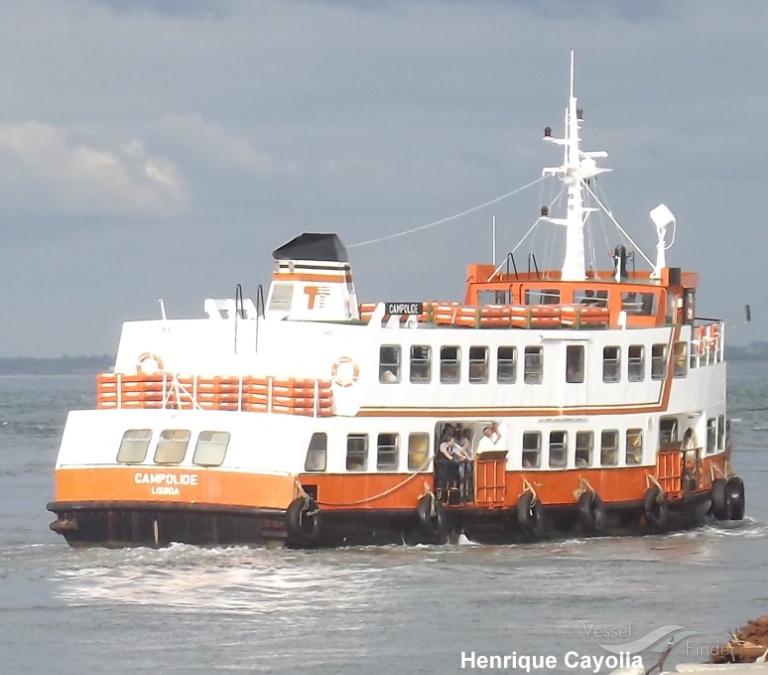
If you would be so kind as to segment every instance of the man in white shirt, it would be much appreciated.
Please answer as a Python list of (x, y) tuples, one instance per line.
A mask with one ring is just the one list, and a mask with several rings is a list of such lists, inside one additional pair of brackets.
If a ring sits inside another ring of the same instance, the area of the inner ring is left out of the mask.
[(500, 449), (496, 446), (501, 438), (497, 423), (493, 422), (492, 424), (483, 428), (483, 436), (478, 443), (477, 452), (479, 455), (485, 452)]

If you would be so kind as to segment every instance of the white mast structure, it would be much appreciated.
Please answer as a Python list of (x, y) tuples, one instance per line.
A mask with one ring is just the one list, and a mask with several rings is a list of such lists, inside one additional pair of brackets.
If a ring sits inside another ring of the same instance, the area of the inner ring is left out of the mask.
[(586, 279), (586, 270), (584, 244), (584, 226), (589, 213), (597, 209), (583, 205), (583, 183), (598, 174), (611, 170), (596, 167), (595, 158), (603, 158), (608, 156), (606, 151), (586, 152), (581, 151), (579, 133), (580, 112), (577, 108), (577, 100), (574, 94), (574, 50), (570, 52), (570, 92), (569, 103), (565, 113), (565, 139), (553, 138), (549, 128), (545, 129), (545, 140), (564, 146), (564, 159), (563, 166), (543, 169), (543, 175), (554, 175), (559, 177), (568, 190), (567, 210), (565, 218), (552, 218), (544, 215), (541, 219), (566, 227), (566, 249), (560, 278), (565, 281), (576, 281)]

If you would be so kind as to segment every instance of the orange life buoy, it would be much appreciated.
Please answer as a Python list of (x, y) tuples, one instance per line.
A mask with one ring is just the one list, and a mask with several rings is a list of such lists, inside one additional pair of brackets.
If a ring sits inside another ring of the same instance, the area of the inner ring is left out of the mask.
[(718, 324), (710, 324), (708, 332), (708, 347), (710, 351), (715, 352), (718, 350), (719, 346), (720, 328)]
[(355, 384), (359, 376), (359, 367), (351, 357), (347, 356), (343, 356), (338, 358), (332, 366), (331, 375), (332, 381), (340, 387), (349, 387)]
[[(136, 368), (138, 373), (164, 371), (163, 361), (156, 353), (145, 352), (138, 357)], [(156, 368), (145, 371), (143, 368), (143, 364), (148, 361), (153, 361)]]
[(707, 348), (707, 329), (703, 326), (699, 326), (696, 330), (695, 336), (695, 340), (698, 354), (702, 355), (706, 352)]

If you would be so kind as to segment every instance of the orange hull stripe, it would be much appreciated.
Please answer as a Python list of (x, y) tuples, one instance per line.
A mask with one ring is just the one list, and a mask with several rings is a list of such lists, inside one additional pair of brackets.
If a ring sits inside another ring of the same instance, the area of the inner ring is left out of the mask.
[[(646, 474), (655, 475), (656, 466), (629, 467), (556, 470), (532, 470), (505, 472), (503, 489), (506, 493), (502, 503), (494, 508), (513, 507), (525, 490), (524, 480), (531, 484), (544, 505), (573, 505), (577, 503), (583, 477), (607, 505), (641, 501), (649, 486)], [(420, 474), (401, 486), (406, 477), (402, 474), (318, 474), (301, 474), (299, 479), (304, 487), (316, 486), (319, 506), (325, 510), (374, 509), (413, 509), (424, 492), (424, 484), (433, 489), (433, 473)], [(702, 460), (701, 468), (704, 490), (710, 487), (710, 465), (715, 464), (723, 473), (727, 458), (724, 454)], [(482, 469), (476, 464), (475, 483), (479, 488)], [(482, 508), (483, 504), (478, 502), (477, 507)]]
[(295, 480), (293, 476), (230, 472), (200, 468), (187, 469), (133, 466), (129, 467), (95, 468), (62, 468), (55, 471), (55, 501), (72, 502), (107, 501), (176, 502), (186, 504), (202, 504), (285, 509), (295, 496)]

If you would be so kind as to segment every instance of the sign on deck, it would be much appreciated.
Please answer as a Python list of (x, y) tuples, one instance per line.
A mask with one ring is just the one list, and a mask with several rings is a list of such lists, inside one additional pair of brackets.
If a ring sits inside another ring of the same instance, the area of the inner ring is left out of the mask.
[(385, 302), (385, 314), (390, 315), (419, 315), (423, 313), (423, 302)]

